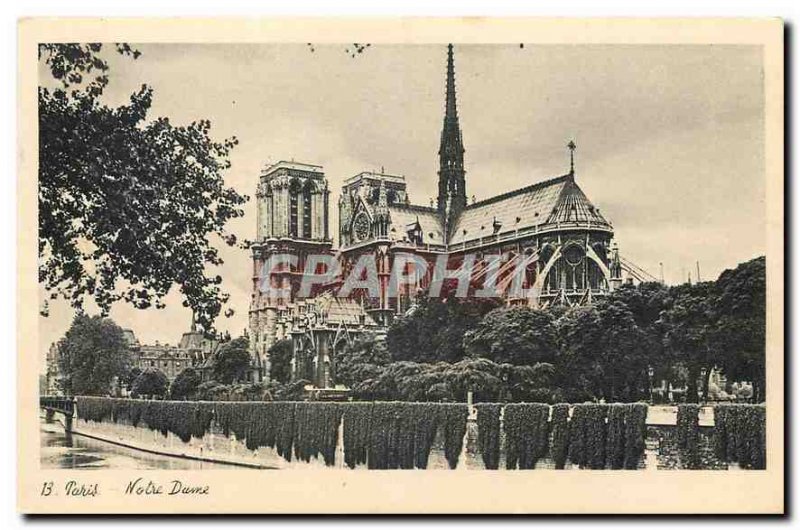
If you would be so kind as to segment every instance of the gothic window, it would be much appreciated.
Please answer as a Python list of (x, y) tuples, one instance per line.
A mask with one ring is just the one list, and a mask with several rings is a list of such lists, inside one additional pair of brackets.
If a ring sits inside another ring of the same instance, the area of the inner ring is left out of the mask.
[(298, 214), (297, 210), (298, 206), (297, 195), (292, 193), (290, 196), (290, 220), (289, 235), (292, 237), (297, 237), (298, 219)]
[(311, 213), (312, 195), (312, 189), (311, 185), (307, 185), (303, 191), (303, 222), (302, 237), (306, 239), (311, 239), (312, 235), (312, 217)]
[(299, 183), (297, 180), (293, 180), (289, 187), (290, 204), (289, 207), (289, 237), (298, 237), (298, 207)]

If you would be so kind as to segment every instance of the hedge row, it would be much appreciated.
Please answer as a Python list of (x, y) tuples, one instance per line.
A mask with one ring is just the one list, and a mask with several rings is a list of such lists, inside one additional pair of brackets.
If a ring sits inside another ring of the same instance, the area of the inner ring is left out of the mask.
[(696, 404), (679, 404), (677, 410), (676, 435), (678, 448), (683, 462), (683, 468), (688, 469), (699, 469), (701, 466), (699, 451), (699, 413), (700, 407)]
[(517, 403), (505, 405), (503, 426), (506, 437), (506, 469), (533, 469), (540, 458), (544, 457), (547, 452), (549, 435), (548, 423), (550, 408), (547, 404), (531, 404)]
[(486, 469), (495, 470), (499, 468), (500, 444), (500, 413), (502, 408), (502, 404), (490, 403), (476, 404), (477, 413), (478, 450), (481, 454)]
[(287, 462), (294, 458), (308, 462), (321, 456), (327, 466), (334, 466), (339, 427), (342, 423), (345, 464), (352, 468), (365, 463), (372, 469), (425, 469), (437, 432), (441, 432), (448, 465), (454, 470), (462, 451), (468, 413), (466, 404), (409, 403), (403, 402), (373, 403), (241, 402), (146, 401), (142, 400), (88, 397), (77, 397), (78, 415), (81, 420), (123, 422), (137, 426), (141, 424), (166, 436), (170, 431), (186, 443), (193, 437), (202, 438), (208, 431), (213, 420), (226, 436), (234, 435), (252, 450), (262, 447), (274, 448)]
[(766, 469), (766, 409), (764, 405), (726, 404), (721, 404), (714, 407), (714, 447), (716, 456), (722, 461), (738, 463), (741, 467), (749, 469)]
[[(506, 469), (533, 469), (538, 461), (549, 453), (557, 469), (563, 469), (567, 461), (582, 468), (599, 469), (636, 469), (643, 454), (645, 446), (647, 405), (642, 403), (630, 404), (580, 404), (572, 406), (564, 403), (554, 405), (517, 403), (505, 405), (490, 403), (477, 404), (478, 446), (487, 469), (498, 469), (500, 455), (500, 419), (502, 411), (502, 424), (505, 435)], [(570, 407), (573, 415), (570, 420)]]

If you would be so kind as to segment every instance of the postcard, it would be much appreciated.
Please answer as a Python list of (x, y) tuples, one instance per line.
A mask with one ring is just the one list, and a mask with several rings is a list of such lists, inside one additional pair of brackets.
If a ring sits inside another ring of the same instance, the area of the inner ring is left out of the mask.
[(19, 22), (18, 509), (26, 513), (493, 514), (780, 513), (784, 511), (784, 336), (783, 25), (780, 19), (367, 19), (52, 19)]

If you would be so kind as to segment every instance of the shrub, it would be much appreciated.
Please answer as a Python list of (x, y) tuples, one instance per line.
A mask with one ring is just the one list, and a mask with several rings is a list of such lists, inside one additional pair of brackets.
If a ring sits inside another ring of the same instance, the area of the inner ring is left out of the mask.
[(615, 403), (610, 406), (608, 413), (608, 420), (606, 442), (606, 455), (608, 462), (608, 466), (612, 469), (623, 469), (625, 458), (625, 422), (626, 406), (623, 404)]
[(549, 406), (545, 404), (511, 403), (504, 408), (503, 421), (506, 444), (506, 469), (534, 469), (537, 462), (545, 454), (547, 447)]
[(606, 418), (608, 406), (603, 404), (579, 404), (574, 406), (570, 432), (570, 444), (569, 457), (572, 462), (582, 468), (603, 469), (605, 465), (605, 442)]
[(194, 369), (189, 367), (180, 372), (170, 386), (169, 393), (170, 399), (175, 399), (179, 400), (188, 398), (192, 396), (201, 382), (201, 375)]
[(466, 426), (469, 410), (467, 404), (439, 404), (440, 416), (440, 423), (443, 435), (445, 450), (445, 455), (449, 465), (450, 469), (455, 469), (463, 447), (464, 438), (466, 431)]
[(550, 452), (556, 469), (564, 469), (566, 461), (570, 441), (569, 436), (570, 432), (569, 419), (569, 405), (565, 403), (560, 403), (553, 406), (551, 423), (552, 439)]
[(679, 404), (677, 410), (677, 444), (685, 467), (689, 469), (698, 469), (700, 466), (699, 449), (699, 426), (698, 422), (699, 408), (698, 404)]
[(352, 469), (358, 465), (367, 463), (367, 452), (369, 445), (370, 431), (371, 411), (374, 405), (366, 402), (364, 403), (350, 403), (344, 408), (343, 419), (343, 434), (344, 454), (345, 464)]
[(646, 427), (646, 421), (648, 409), (647, 405), (643, 403), (635, 403), (626, 405), (625, 418), (625, 449), (624, 468), (630, 470), (637, 469), (645, 449)]
[(743, 468), (766, 469), (766, 410), (763, 405), (721, 404), (714, 407), (715, 426), (714, 431), (714, 441), (715, 453), (718, 458), (728, 462), (736, 462)]
[(502, 408), (502, 404), (488, 403), (481, 403), (476, 405), (477, 413), (478, 445), (478, 449), (482, 456), (485, 468), (493, 470), (498, 469), (500, 456), (500, 413)]
[(133, 397), (144, 396), (152, 396), (163, 397), (167, 392), (169, 381), (166, 375), (161, 371), (153, 367), (147, 367), (137, 378), (134, 382), (132, 390)]

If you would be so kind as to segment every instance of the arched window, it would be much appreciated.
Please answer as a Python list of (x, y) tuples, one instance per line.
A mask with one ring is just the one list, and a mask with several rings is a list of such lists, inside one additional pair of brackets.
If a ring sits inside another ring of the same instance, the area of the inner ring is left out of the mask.
[(291, 181), (289, 188), (289, 196), (290, 200), (289, 209), (289, 237), (298, 237), (298, 196), (300, 192), (300, 183), (296, 179)]
[(303, 216), (302, 237), (306, 239), (311, 239), (312, 235), (312, 190), (313, 186), (309, 181), (303, 190)]

